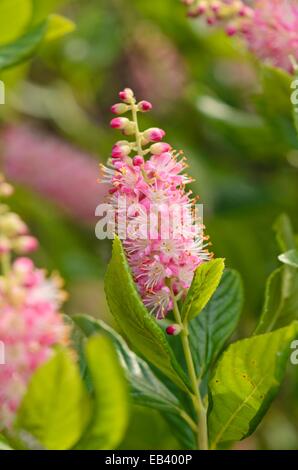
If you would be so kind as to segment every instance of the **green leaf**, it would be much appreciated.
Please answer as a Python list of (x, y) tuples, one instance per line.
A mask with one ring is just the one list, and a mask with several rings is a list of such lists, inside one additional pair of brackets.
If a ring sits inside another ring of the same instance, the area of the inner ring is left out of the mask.
[(32, 54), (34, 53), (41, 42), (47, 28), (46, 21), (45, 23), (40, 24), (12, 43), (5, 46), (0, 46), (0, 71), (16, 65), (22, 62), (31, 57)]
[(13, 450), (13, 449), (2, 435), (0, 435), (0, 451), (5, 450)]
[(123, 372), (118, 360), (113, 346), (110, 340), (103, 336), (92, 336), (86, 344), (85, 350), (86, 358), (93, 384), (94, 398), (94, 404), (92, 412), (92, 417), (85, 434), (77, 445), (75, 449), (92, 450), (102, 450), (113, 449), (119, 444), (123, 437), (127, 425), (128, 417), (128, 404), (127, 387)]
[(31, 0), (0, 0), (0, 45), (7, 44), (15, 40), (24, 33), (26, 28), (29, 24), (31, 19), (32, 13), (32, 4)]
[(284, 376), (286, 367), (291, 351), (290, 346), (298, 331), (298, 322), (294, 322), (289, 326), (267, 334), (257, 336), (239, 341), (231, 345), (223, 355), (219, 361), (209, 384), (211, 409), (209, 416), (209, 428), (210, 446), (213, 450), (220, 444), (240, 440), (250, 435), (256, 428), (268, 409), (272, 401), (277, 394)]
[(240, 276), (235, 270), (225, 270), (217, 290), (200, 315), (190, 322), (189, 327), (189, 335), (192, 352), (198, 376), (203, 377), (219, 354), (227, 341), (234, 331), (238, 323), (241, 313), (243, 305), (243, 288)]
[(224, 259), (218, 258), (202, 264), (197, 268), (190, 288), (182, 308), (181, 317), (184, 322), (189, 321), (196, 317), (206, 305), (217, 288), (224, 270)]
[(48, 41), (57, 39), (65, 35), (70, 33), (75, 30), (75, 25), (72, 21), (65, 17), (55, 14), (53, 14), (48, 17), (47, 24), (47, 30), (43, 40)]
[(295, 236), (292, 225), (290, 219), (287, 214), (281, 214), (277, 219), (273, 227), (275, 231), (278, 244), (280, 248), (283, 252), (296, 248)]
[(88, 336), (97, 333), (104, 332), (112, 341), (117, 353), (120, 362), (125, 372), (126, 377), (129, 383), (132, 397), (135, 404), (178, 414), (181, 415), (181, 406), (178, 400), (158, 378), (154, 374), (146, 362), (129, 349), (127, 345), (120, 335), (116, 333), (113, 329), (101, 321), (85, 315), (74, 315), (72, 318), (76, 325)]
[(43, 20), (50, 14), (65, 4), (67, 0), (32, 0), (34, 9), (32, 21), (35, 25), (36, 24)]
[(19, 432), (30, 436), (38, 443), (45, 448), (51, 450), (63, 450), (71, 448), (81, 436), (89, 419), (90, 405), (86, 391), (83, 386), (77, 367), (67, 351), (59, 350), (49, 362), (39, 368), (33, 376), (17, 416), (16, 427)]
[(103, 332), (110, 337), (116, 350), (118, 357), (123, 368), (130, 387), (130, 393), (134, 404), (160, 411), (164, 417), (169, 423), (173, 433), (181, 443), (184, 448), (195, 448), (196, 442), (193, 430), (189, 428), (189, 422), (187, 414), (183, 406), (176, 396), (156, 376), (146, 362), (131, 351), (121, 336), (110, 327), (101, 321), (85, 315), (75, 315), (71, 318), (79, 328), (88, 336), (97, 333)]
[[(288, 263), (273, 272), (269, 277), (266, 284), (265, 299), (261, 317), (254, 333), (257, 334), (268, 332), (276, 328), (285, 326), (294, 320), (298, 318), (298, 270)], [(277, 241), (281, 250), (288, 252), (295, 251), (296, 242), (294, 232), (289, 218), (286, 214), (282, 214), (277, 220), (274, 225)]]
[(111, 312), (123, 333), (129, 340), (130, 344), (150, 362), (160, 370), (183, 390), (186, 390), (191, 387), (185, 374), (176, 359), (169, 345), (164, 333), (155, 320), (149, 313), (145, 307), (137, 291), (119, 238), (116, 237), (113, 244), (113, 251), (112, 258), (107, 271), (105, 281), (105, 288), (108, 304)]
[(280, 255), (279, 255), (278, 259), (283, 263), (289, 266), (296, 268), (298, 268), (298, 250), (296, 249), (292, 249), (294, 250), (290, 250)]

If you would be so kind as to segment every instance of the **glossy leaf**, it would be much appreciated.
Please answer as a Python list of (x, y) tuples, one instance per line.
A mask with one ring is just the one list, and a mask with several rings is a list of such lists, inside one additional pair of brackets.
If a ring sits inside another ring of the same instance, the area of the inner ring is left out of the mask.
[(232, 270), (225, 270), (217, 290), (200, 315), (190, 322), (189, 329), (189, 335), (192, 352), (198, 375), (203, 377), (222, 349), (234, 331), (238, 323), (241, 313), (243, 305), (243, 289), (241, 279), (238, 273)]
[(122, 331), (127, 338), (134, 349), (160, 370), (183, 390), (190, 388), (188, 380), (185, 374), (178, 363), (168, 343), (164, 333), (155, 320), (149, 313), (145, 307), (137, 291), (119, 238), (116, 237), (113, 244), (113, 251), (112, 258), (107, 271), (105, 281), (105, 289), (108, 303), (111, 312)]
[(84, 388), (80, 378), (79, 372), (73, 360), (67, 351), (59, 350), (49, 362), (39, 368), (33, 376), (18, 413), (16, 425), (18, 431), (26, 435), (32, 436), (32, 440), (36, 441), (41, 446), (50, 450), (63, 450), (71, 448), (80, 437), (84, 430), (89, 419), (90, 405), (86, 390)]
[(224, 259), (218, 258), (202, 264), (197, 268), (190, 288), (184, 303), (183, 304), (181, 315), (184, 322), (189, 321), (196, 317), (206, 305), (217, 288), (221, 278), (224, 268)]
[(113, 346), (110, 340), (103, 336), (93, 336), (87, 341), (85, 349), (86, 359), (93, 385), (94, 402), (92, 412), (91, 419), (87, 427), (86, 432), (77, 445), (75, 449), (92, 450), (96, 450), (113, 449), (119, 444), (123, 437), (128, 421), (128, 404), (127, 387), (123, 372), (118, 360)]
[(290, 346), (293, 339), (297, 337), (298, 331), (298, 322), (294, 322), (289, 326), (267, 334), (257, 336), (239, 341), (231, 345), (223, 355), (219, 361), (209, 384), (211, 410), (209, 416), (209, 427), (210, 445), (213, 449), (223, 443), (240, 440), (248, 436), (254, 431), (266, 412), (277, 393), (285, 373), (286, 366), (291, 352)]

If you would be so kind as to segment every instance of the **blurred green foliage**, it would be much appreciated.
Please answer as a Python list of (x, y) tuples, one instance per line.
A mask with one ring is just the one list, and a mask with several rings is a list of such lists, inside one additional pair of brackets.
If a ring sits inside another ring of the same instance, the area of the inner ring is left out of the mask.
[[(2, 126), (26, 122), (43, 128), (87, 151), (92, 152), (99, 161), (104, 161), (109, 157), (111, 146), (118, 136), (109, 129), (109, 106), (115, 102), (118, 90), (126, 86), (133, 87), (139, 99), (152, 100), (154, 111), (144, 118), (144, 125), (156, 125), (166, 130), (168, 140), (178, 149), (184, 149), (190, 164), (189, 172), (197, 179), (192, 188), (204, 204), (204, 219), (216, 256), (225, 257), (228, 267), (237, 269), (244, 279), (245, 310), (240, 327), (240, 335), (251, 334), (260, 315), (266, 278), (278, 265), (279, 250), (271, 226), (281, 212), (288, 213), (298, 231), (297, 198), (298, 139), (293, 122), (290, 100), (292, 79), (284, 73), (261, 65), (244, 50), (240, 42), (225, 37), (222, 32), (185, 18), (185, 10), (178, 0), (149, 1), (145, 0), (36, 0), (28, 3), (22, 0), (14, 26), (2, 30), (0, 49), (24, 33), (59, 8), (62, 15), (76, 22), (76, 30), (63, 38), (41, 46), (32, 62), (1, 73), (0, 77), (6, 84), (6, 105), (0, 107)], [(106, 318), (107, 312), (99, 279), (103, 276), (110, 253), (109, 243), (96, 241), (93, 228), (70, 219), (49, 201), (23, 187), (17, 190), (12, 204), (32, 227), (32, 232), (39, 237), (41, 245), (38, 262), (61, 271), (71, 292), (88, 292), (83, 301), (71, 301), (67, 308), (70, 313), (84, 311)], [(260, 448), (279, 448), (278, 436), (285, 430), (290, 448), (298, 448), (297, 406), (298, 368), (291, 367), (291, 379), (285, 389), (276, 414), (268, 415), (251, 445)], [(171, 431), (159, 416), (143, 411), (134, 414), (123, 448), (168, 448), (172, 443)], [(79, 192), (88, 191), (86, 187), (72, 189)]]

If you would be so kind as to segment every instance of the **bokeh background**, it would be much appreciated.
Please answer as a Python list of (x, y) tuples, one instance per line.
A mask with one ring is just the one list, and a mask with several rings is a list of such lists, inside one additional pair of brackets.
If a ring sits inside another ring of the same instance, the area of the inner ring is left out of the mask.
[[(41, 247), (36, 257), (36, 263), (63, 274), (70, 297), (64, 309), (68, 314), (85, 313), (110, 321), (103, 290), (103, 277), (110, 254), (110, 242), (97, 240), (94, 233), (96, 220), (94, 213), (96, 205), (102, 201), (103, 190), (97, 182), (99, 162), (105, 162), (118, 135), (109, 128), (110, 105), (117, 101), (117, 92), (126, 86), (133, 88), (138, 98), (152, 101), (155, 110), (142, 118), (144, 126), (157, 126), (166, 129), (168, 141), (178, 149), (183, 149), (189, 160), (191, 174), (196, 180), (192, 188), (204, 204), (204, 221), (216, 255), (226, 258), (227, 266), (237, 269), (242, 274), (245, 290), (245, 308), (237, 336), (241, 337), (250, 334), (261, 311), (266, 277), (278, 264), (278, 249), (272, 228), (275, 219), (282, 211), (289, 214), (297, 231), (298, 227), (297, 198), (298, 141), (288, 111), (289, 89), (283, 89), (286, 82), (282, 76), (272, 84), (268, 79), (265, 98), (261, 82), (261, 67), (253, 57), (249, 56), (240, 42), (226, 37), (223, 32), (186, 18), (185, 9), (178, 0), (47, 0), (53, 10), (60, 11), (76, 23), (76, 31), (41, 48), (33, 60), (1, 74), (0, 79), (6, 83), (6, 106), (0, 106), (1, 169), (18, 188), (11, 204), (30, 225), (33, 234), (39, 238)], [(298, 367), (291, 366), (282, 392), (255, 435), (236, 448), (263, 449), (298, 449)], [(179, 448), (168, 426), (156, 412), (134, 407), (129, 428), (121, 447), (125, 449), (162, 449)]]

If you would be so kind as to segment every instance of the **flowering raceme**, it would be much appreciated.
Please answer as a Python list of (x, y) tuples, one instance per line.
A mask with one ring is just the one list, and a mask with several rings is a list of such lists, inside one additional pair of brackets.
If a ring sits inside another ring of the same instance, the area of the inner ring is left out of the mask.
[(188, 15), (192, 17), (204, 16), (208, 24), (217, 24), (226, 23), (226, 32), (230, 35), (237, 34), (243, 38), (249, 50), (253, 53), (261, 60), (270, 64), (281, 68), (291, 73), (293, 72), (293, 64), (291, 58), (298, 62), (298, 4), (293, 0), (257, 0), (250, 2), (245, 2), (238, 0), (182, 0), (188, 7)]
[[(11, 263), (10, 258), (13, 251), (24, 254), (36, 248), (38, 241), (26, 234), (28, 230), (24, 222), (5, 205), (1, 203), (0, 208), (1, 245), (0, 250), (1, 269), (0, 274), (0, 341), (5, 351), (5, 363), (0, 365), (0, 429), (11, 427), (16, 413), (31, 377), (35, 370), (52, 356), (54, 345), (67, 344), (69, 331), (58, 311), (65, 297), (64, 293), (61, 289), (61, 281), (59, 277), (46, 278), (46, 274), (43, 270), (37, 269), (28, 257), (18, 257)], [(0, 198), (11, 194), (12, 189), (0, 174)]]
[[(137, 102), (131, 89), (124, 89), (119, 95), (122, 102), (113, 106), (112, 111), (119, 116), (111, 121), (111, 127), (122, 131), (125, 136), (133, 136), (132, 141), (122, 140), (114, 145), (109, 167), (101, 167), (101, 182), (111, 184), (107, 199), (116, 211), (116, 231), (123, 240), (123, 244), (132, 273), (143, 301), (149, 311), (158, 318), (163, 318), (173, 307), (172, 299), (174, 294), (181, 295), (190, 287), (196, 268), (210, 257), (205, 242), (207, 238), (203, 234), (203, 227), (193, 215), (193, 207), (195, 200), (191, 198), (191, 191), (186, 192), (185, 187), (191, 180), (184, 172), (186, 166), (185, 159), (180, 152), (174, 151), (168, 143), (162, 142), (166, 132), (158, 128), (150, 128), (142, 132), (139, 130), (138, 113), (150, 111), (153, 105), (146, 101)], [(124, 210), (128, 228), (123, 235), (121, 222)], [(132, 120), (120, 115), (129, 111), (132, 113)], [(125, 208), (121, 205), (125, 200)]]

